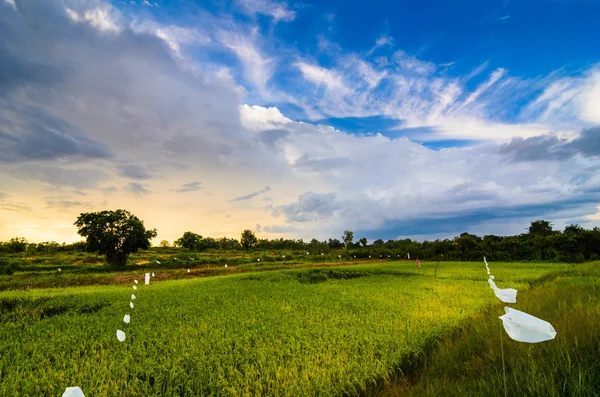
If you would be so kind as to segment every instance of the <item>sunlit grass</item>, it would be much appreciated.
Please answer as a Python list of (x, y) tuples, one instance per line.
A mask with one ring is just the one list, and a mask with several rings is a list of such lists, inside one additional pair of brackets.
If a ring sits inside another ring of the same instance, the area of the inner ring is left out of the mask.
[[(92, 396), (233, 395), (280, 395), (284, 396), (358, 394), (371, 390), (372, 385), (390, 378), (409, 355), (419, 352), (431, 341), (497, 301), (489, 289), (483, 264), (454, 262), (440, 263), (436, 278), (432, 277), (435, 263), (426, 263), (418, 270), (412, 261), (368, 264), (339, 268), (288, 270), (199, 279), (167, 281), (140, 287), (136, 293), (135, 309), (129, 309), (130, 286), (95, 286), (23, 291), (0, 292), (0, 395), (60, 395), (66, 386), (77, 385)], [(565, 264), (494, 264), (498, 285), (510, 280), (510, 286), (524, 292), (534, 280), (549, 272), (567, 269)], [(123, 329), (128, 337), (123, 343), (117, 342), (116, 329)], [(122, 322), (124, 313), (131, 313), (131, 323), (127, 325)]]

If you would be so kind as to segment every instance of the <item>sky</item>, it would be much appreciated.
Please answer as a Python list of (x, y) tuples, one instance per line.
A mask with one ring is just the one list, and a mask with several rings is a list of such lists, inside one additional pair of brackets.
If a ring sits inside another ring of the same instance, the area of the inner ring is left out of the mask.
[(353, 230), (356, 238), (436, 240), (464, 233), (510, 235), (523, 233), (533, 219), (551, 220), (558, 230), (573, 222), (588, 228), (600, 226), (600, 41), (597, 30), (598, 0), (467, 1), (319, 1), (231, 0), (200, 1), (0, 0), (0, 242), (20, 235), (32, 241), (79, 242), (73, 223), (79, 213), (124, 208), (141, 218), (147, 227), (159, 229), (155, 244), (165, 239), (171, 242), (189, 230), (210, 237), (238, 237), (243, 229), (253, 229), (259, 238), (341, 238), (345, 229)]

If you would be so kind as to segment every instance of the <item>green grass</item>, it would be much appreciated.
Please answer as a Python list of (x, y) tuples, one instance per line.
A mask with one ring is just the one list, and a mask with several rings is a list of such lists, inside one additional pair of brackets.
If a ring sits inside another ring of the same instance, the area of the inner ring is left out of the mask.
[[(378, 393), (385, 384), (392, 396), (396, 388), (419, 387), (396, 375), (410, 366), (424, 372), (421, 365), (433, 347), (432, 341), (446, 340), (449, 335), (459, 342), (474, 319), (484, 324), (490, 323), (489, 336), (485, 328), (468, 331), (499, 342), (498, 312), (501, 308), (487, 284), (483, 263), (442, 262), (434, 279), (434, 264), (430, 263), (418, 271), (413, 262), (382, 262), (347, 267), (285, 270), (249, 273), (232, 276), (165, 281), (139, 287), (133, 311), (128, 306), (132, 287), (114, 285), (8, 291), (0, 292), (0, 395), (22, 396), (60, 395), (66, 386), (79, 385), (88, 396), (183, 396), (212, 395), (229, 396), (278, 395), (282, 396), (360, 394)], [(529, 288), (545, 278), (549, 283), (548, 272), (573, 272), (568, 265), (546, 264), (490, 263), (499, 288), (511, 287), (519, 289), (519, 304), (514, 307), (536, 314), (535, 310), (528, 311)], [(481, 351), (476, 344), (464, 353), (443, 357), (452, 368), (461, 368), (461, 359), (476, 351), (481, 367), (477, 375), (481, 382), (497, 382), (496, 345), (485, 345), (490, 351)], [(559, 334), (557, 340), (543, 345), (566, 353), (574, 350), (559, 340), (567, 331), (555, 325)], [(520, 363), (515, 347), (504, 339), (509, 368)], [(591, 302), (597, 289), (588, 287), (580, 292)], [(126, 341), (119, 344), (114, 333), (120, 328), (127, 333)], [(574, 280), (596, 280), (582, 271), (579, 276), (562, 276)], [(125, 313), (131, 314), (131, 324), (126, 325), (121, 321)], [(438, 395), (451, 395), (435, 388)], [(537, 299), (550, 302), (542, 295)]]
[[(596, 396), (600, 395), (600, 294), (600, 264), (596, 262), (577, 266), (545, 276), (537, 282), (534, 288), (524, 292), (519, 291), (516, 304), (510, 306), (550, 322), (557, 331), (555, 340), (537, 344), (522, 343), (511, 340), (501, 327), (500, 315), (504, 314), (503, 304), (499, 302), (478, 313), (448, 332), (432, 344), (429, 354), (419, 357), (415, 365), (408, 371), (409, 377), (399, 372), (392, 382), (372, 393), (381, 397), (388, 396), (504, 396), (501, 335), (503, 339), (508, 396)], [(493, 274), (496, 267), (492, 265)]]

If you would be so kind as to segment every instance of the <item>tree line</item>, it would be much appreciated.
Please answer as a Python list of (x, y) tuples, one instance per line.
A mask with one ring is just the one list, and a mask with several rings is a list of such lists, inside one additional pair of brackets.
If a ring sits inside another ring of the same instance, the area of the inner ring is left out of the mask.
[[(600, 228), (585, 229), (578, 225), (569, 225), (562, 231), (554, 230), (550, 221), (538, 220), (533, 222), (525, 233), (514, 236), (476, 235), (465, 233), (451, 239), (419, 242), (408, 239), (390, 240), (384, 241), (380, 239), (370, 242), (363, 237), (354, 242), (354, 232), (346, 230), (340, 239), (330, 237), (327, 241), (294, 239), (258, 239), (252, 230), (244, 230), (239, 239), (224, 237), (217, 239), (187, 231), (171, 244), (176, 248), (199, 252), (209, 250), (267, 250), (306, 251), (315, 254), (336, 254), (358, 258), (392, 258), (405, 257), (409, 252), (411, 257), (426, 260), (445, 260), (478, 261), (484, 256), (494, 261), (551, 261), (572, 263), (600, 259)], [(0, 243), (0, 252), (42, 252), (87, 251), (105, 255), (108, 265), (124, 266), (130, 253), (151, 247), (151, 241), (157, 234), (156, 229), (147, 229), (139, 218), (125, 210), (81, 213), (75, 222), (78, 232), (87, 241), (70, 244), (51, 242), (32, 244), (23, 238), (16, 238)], [(158, 245), (164, 249), (171, 246), (168, 241), (164, 240)]]

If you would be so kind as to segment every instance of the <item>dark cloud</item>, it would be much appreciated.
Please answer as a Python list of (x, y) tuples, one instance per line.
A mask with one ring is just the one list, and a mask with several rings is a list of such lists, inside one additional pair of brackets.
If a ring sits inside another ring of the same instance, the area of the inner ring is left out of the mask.
[(288, 221), (297, 222), (306, 222), (322, 220), (332, 216), (339, 206), (336, 202), (336, 193), (323, 193), (305, 192), (299, 196), (297, 201), (291, 204), (283, 205), (273, 208), (272, 206), (272, 216), (278, 216), (283, 215)]
[(36, 164), (28, 164), (13, 170), (12, 175), (16, 177), (31, 180), (38, 180), (49, 184), (54, 187), (69, 186), (79, 189), (84, 188), (94, 188), (99, 182), (108, 178), (107, 174), (101, 171), (94, 169), (75, 169), (52, 166)]
[(367, 237), (371, 239), (381, 238), (386, 239), (394, 239), (400, 236), (439, 234), (440, 233), (457, 235), (475, 226), (487, 223), (493, 220), (530, 219), (532, 221), (536, 219), (549, 218), (561, 211), (582, 209), (586, 205), (595, 205), (600, 199), (600, 192), (593, 194), (580, 195), (572, 198), (558, 200), (550, 203), (491, 207), (470, 211), (465, 211), (459, 214), (432, 214), (426, 217), (398, 220), (388, 220), (372, 229), (358, 230), (355, 234)]
[[(14, 105), (0, 102), (0, 110), (6, 117), (0, 117), (0, 162), (12, 163), (30, 160), (44, 160), (68, 157), (99, 158), (109, 158), (111, 154), (106, 146), (89, 138), (81, 131), (67, 122), (51, 114), (42, 108), (34, 106), (22, 106), (18, 108)], [(14, 121), (7, 122), (9, 117)]]
[(191, 182), (193, 183), (188, 183), (183, 185), (179, 188), (174, 190), (177, 192), (188, 192), (195, 191), (203, 189), (200, 185), (201, 185), (201, 182)]
[(134, 182), (130, 182), (125, 188), (127, 190), (137, 195), (145, 195), (150, 193), (151, 191), (145, 188), (142, 184)]
[(133, 165), (124, 165), (118, 167), (120, 171), (120, 175), (128, 178), (135, 179), (145, 180), (146, 179), (151, 179), (152, 177), (145, 168), (139, 166)]
[(231, 200), (232, 201), (236, 202), (237, 201), (243, 201), (251, 199), (261, 194), (271, 191), (271, 188), (268, 186), (260, 190), (249, 194), (244, 196), (237, 197)]
[(255, 231), (260, 233), (262, 230), (262, 228), (260, 224), (256, 224), (255, 227)]
[(534, 161), (559, 161), (568, 159), (578, 154), (589, 157), (600, 155), (600, 126), (588, 129), (582, 130), (579, 137), (571, 141), (560, 139), (555, 136), (547, 135), (528, 138), (514, 138), (507, 144), (502, 145), (499, 150), (500, 154), (513, 161), (521, 162)]

